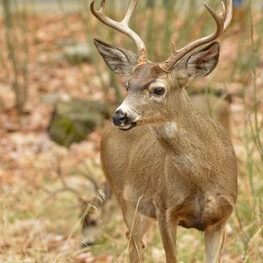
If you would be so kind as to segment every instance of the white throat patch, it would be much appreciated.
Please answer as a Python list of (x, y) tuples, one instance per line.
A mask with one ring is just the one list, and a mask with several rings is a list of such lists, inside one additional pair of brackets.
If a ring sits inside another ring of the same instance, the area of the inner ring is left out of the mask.
[(166, 124), (165, 125), (164, 129), (166, 136), (170, 138), (174, 136), (174, 135), (177, 130), (177, 126), (175, 122), (171, 122)]

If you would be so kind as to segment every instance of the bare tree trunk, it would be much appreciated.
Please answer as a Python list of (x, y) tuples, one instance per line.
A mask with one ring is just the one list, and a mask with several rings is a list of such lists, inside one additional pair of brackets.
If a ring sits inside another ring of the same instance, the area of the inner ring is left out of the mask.
[[(8, 53), (8, 59), (11, 64), (12, 70), (11, 74), (7, 74), (11, 77), (8, 80), (14, 91), (15, 95), (16, 103), (16, 107), (20, 116), (23, 112), (27, 97), (28, 83), (28, 47), (27, 40), (26, 27), (21, 14), (16, 14), (16, 19), (18, 19), (18, 26), (19, 30), (23, 31), (22, 38), (23, 36), (21, 47), (18, 38), (18, 37), (15, 31), (16, 26), (14, 24), (14, 20), (11, 8), (12, 8), (11, 1), (7, 0), (2, 0), (3, 8), (6, 30), (5, 36), (7, 49)], [(18, 52), (22, 52), (22, 59), (19, 59)], [(15, 1), (12, 3), (15, 5)]]

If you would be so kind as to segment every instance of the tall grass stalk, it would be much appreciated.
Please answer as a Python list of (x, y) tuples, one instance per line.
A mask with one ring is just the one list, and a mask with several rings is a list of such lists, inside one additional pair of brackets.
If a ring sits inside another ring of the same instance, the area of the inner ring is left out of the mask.
[[(251, 256), (249, 251), (255, 242), (260, 239), (260, 233), (262, 236), (262, 204), (260, 195), (262, 194), (262, 185), (260, 180), (259, 182), (259, 177), (262, 173), (263, 157), (262, 136), (262, 132), (260, 129), (262, 122), (259, 117), (259, 106), (258, 95), (257, 76), (258, 58), (260, 57), (259, 46), (256, 44), (261, 42), (262, 32), (258, 32), (255, 35), (255, 26), (253, 21), (252, 2), (249, 0), (247, 8), (247, 21), (249, 36), (249, 44), (244, 48), (248, 51), (249, 63), (244, 68), (241, 64), (241, 72), (247, 70), (249, 78), (244, 84), (243, 89), (244, 117), (245, 117), (244, 144), (246, 151), (246, 155), (245, 166), (249, 184), (250, 192), (248, 196), (242, 196), (243, 202), (244, 200), (248, 203), (243, 205), (243, 207), (239, 206), (239, 211), (236, 211), (236, 215), (239, 222), (239, 225), (242, 231), (242, 236), (241, 240), (243, 244), (243, 262), (249, 262)], [(248, 100), (250, 93), (252, 96), (252, 108)], [(245, 180), (245, 178), (240, 178), (240, 180)], [(242, 211), (246, 214), (241, 215)], [(240, 49), (244, 52), (243, 47)], [(259, 257), (260, 252), (258, 252)]]
[[(104, 36), (107, 36), (102, 40), (107, 42), (114, 43), (115, 37), (116, 36), (115, 31), (108, 28), (97, 20), (95, 26), (92, 26), (91, 20), (95, 18), (91, 14), (90, 10), (89, 5), (86, 1), (78, 0), (82, 10), (81, 14), (82, 20), (85, 28), (87, 43), (89, 42), (92, 49), (92, 57), (93, 65), (95, 66), (96, 74), (98, 77), (103, 90), (105, 99), (107, 99), (109, 92), (109, 86), (105, 81), (103, 77), (104, 70), (101, 66), (101, 60), (98, 59), (98, 55), (93, 43), (93, 39), (96, 35), (96, 32), (100, 32), (104, 29)], [(109, 75), (110, 82), (110, 86), (114, 89), (115, 93), (115, 99), (118, 104), (123, 100), (120, 90), (115, 74), (111, 72), (107, 71)], [(106, 11), (107, 15), (114, 18), (116, 15), (114, 11), (115, 9), (115, 1), (111, 5), (111, 9)], [(108, 7), (108, 5), (105, 6)]]
[[(257, 67), (258, 57), (260, 56), (259, 51), (256, 45), (254, 33), (254, 28), (252, 10), (251, 4), (252, 6), (251, 0), (250, 0), (248, 5), (249, 19), (250, 41), (251, 48), (252, 52), (252, 56), (253, 62), (249, 65), (251, 65), (250, 72), (251, 70), (251, 76), (253, 92), (253, 106), (252, 110), (253, 118), (253, 124), (250, 118), (249, 121), (249, 127), (252, 135), (253, 141), (255, 145), (259, 155), (261, 159), (262, 165), (263, 163), (263, 145), (261, 140), (262, 140), (260, 128), (258, 109), (259, 105), (257, 91), (257, 81), (256, 83), (257, 75)], [(250, 178), (251, 183), (251, 187), (253, 195), (254, 201), (256, 204), (257, 197), (255, 191), (255, 187), (253, 183), (253, 179), (254, 178)], [(252, 177), (252, 173), (251, 176)]]
[(173, 41), (172, 36), (173, 31), (175, 30), (174, 27), (174, 17), (177, 16), (177, 12), (175, 10), (175, 3), (172, 1), (166, 1), (165, 3), (164, 1), (165, 7), (165, 16), (166, 18), (165, 23), (167, 23), (165, 27), (164, 26), (163, 38), (161, 42), (162, 47), (163, 55), (164, 56), (168, 57), (171, 51), (171, 41)]
[[(129, 252), (129, 247), (130, 249), (131, 242), (134, 242), (131, 239), (133, 234), (136, 235), (136, 233), (134, 233), (134, 230), (135, 224), (139, 224), (141, 222), (136, 222), (136, 219), (138, 215), (138, 211), (139, 205), (143, 196), (140, 196), (136, 204), (135, 210), (134, 212), (134, 216), (132, 222), (131, 229), (129, 235), (128, 243), (127, 248), (127, 252)], [(126, 253), (125, 257), (124, 262), (127, 262), (127, 257), (128, 253)], [(137, 246), (136, 249), (139, 255), (139, 249)], [(141, 263), (141, 260), (140, 261)]]
[[(254, 119), (254, 128), (251, 124), (251, 128), (254, 139), (254, 141), (256, 145), (260, 155), (262, 163), (263, 165), (263, 146), (262, 139), (260, 136), (260, 128), (258, 112), (257, 85), (256, 81), (257, 75), (257, 65), (256, 63), (252, 63), (251, 71), (253, 84), (253, 97), (254, 103), (253, 107)], [(249, 14), (250, 34), (250, 39), (252, 51), (252, 55), (253, 61), (257, 62), (258, 60), (257, 58), (260, 56), (258, 48), (255, 41), (254, 31), (253, 22), (253, 17), (252, 13), (251, 0), (249, 2)], [(260, 40), (261, 40), (261, 36), (260, 34), (258, 38)], [(257, 42), (261, 43), (261, 41)]]
[[(19, 12), (16, 0), (11, 3), (11, 2), (7, 0), (2, 1), (3, 6), (5, 26), (5, 37), (6, 45), (8, 53), (8, 59), (11, 64), (11, 69), (12, 73), (8, 74), (8, 81), (12, 87), (15, 94), (17, 112), (21, 115), (23, 113), (27, 98), (28, 92), (28, 51), (27, 32), (27, 28), (25, 20), (26, 18), (26, 13)], [(12, 6), (15, 10), (15, 12), (12, 12)], [(22, 38), (22, 40), (19, 39)], [(22, 41), (22, 43), (19, 42)]]
[(65, 29), (66, 28), (69, 28), (69, 26), (67, 18), (67, 13), (65, 8), (64, 1), (62, 0), (56, 0), (58, 6), (60, 10), (61, 13), (62, 11), (62, 16), (63, 20), (62, 20), (64, 24)]
[[(183, 14), (183, 23), (179, 30), (176, 41), (176, 44), (177, 48), (178, 48), (187, 44), (187, 42), (193, 41), (193, 39), (192, 39), (194, 35), (193, 32), (195, 32), (195, 25), (198, 18), (197, 14), (196, 1), (194, 0), (190, 0), (189, 5), (192, 8), (188, 8)], [(195, 17), (194, 18), (194, 19), (191, 18)], [(188, 33), (191, 32), (190, 34)]]
[[(154, 3), (148, 2), (149, 5), (147, 9), (147, 12), (149, 12), (147, 19), (145, 37), (145, 43), (147, 47), (147, 51), (149, 58), (154, 59), (156, 50), (156, 43), (158, 43), (158, 40), (156, 34), (153, 33), (156, 25), (156, 12), (158, 12), (153, 4)], [(146, 12), (145, 6), (143, 10), (142, 8), (140, 11), (140, 17), (142, 17)], [(142, 28), (138, 28), (138, 33), (141, 34)], [(159, 32), (158, 37), (162, 36), (161, 35)]]
[[(116, 74), (111, 71), (109, 72), (110, 76), (110, 86), (114, 89), (115, 93), (115, 97), (116, 101), (118, 104), (121, 103), (121, 102), (123, 98), (120, 90), (119, 83), (118, 83), (116, 78)], [(109, 16), (116, 20), (118, 20), (116, 17), (116, 4), (114, 1), (111, 5), (111, 7), (108, 11)], [(116, 30), (108, 30), (108, 38), (110, 43), (115, 43), (112, 45), (117, 45), (115, 44), (116, 34)]]
[(102, 70), (101, 70), (99, 61), (97, 58), (97, 54), (95, 48), (93, 44), (93, 30), (94, 30), (91, 25), (91, 16), (88, 3), (86, 2), (88, 1), (79, 0), (80, 11), (81, 10), (82, 10), (81, 15), (82, 22), (84, 26), (85, 31), (85, 35), (87, 43), (91, 43), (90, 44), (92, 51), (92, 61), (96, 71), (96, 75), (99, 77), (100, 84), (102, 87), (105, 100), (107, 97), (108, 91), (107, 86), (102, 75)]

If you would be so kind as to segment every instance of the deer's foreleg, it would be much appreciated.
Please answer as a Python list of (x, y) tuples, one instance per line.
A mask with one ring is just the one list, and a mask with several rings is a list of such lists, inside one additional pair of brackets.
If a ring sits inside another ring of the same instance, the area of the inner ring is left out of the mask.
[(206, 263), (219, 263), (220, 261), (220, 256), (224, 241), (225, 235), (225, 225), (220, 225), (218, 226), (208, 228), (210, 229), (205, 230), (205, 239), (206, 259)]
[(127, 236), (128, 240), (129, 258), (129, 262), (132, 263), (140, 263), (144, 261), (143, 252), (144, 245), (142, 241), (143, 236), (152, 225), (152, 221), (151, 219), (139, 214), (139, 212), (131, 205), (127, 203), (126, 203), (122, 205), (122, 208), (123, 216), (128, 229)]
[(172, 225), (172, 224), (168, 222), (167, 216), (165, 212), (161, 209), (157, 210), (157, 219), (162, 240), (163, 246), (165, 251), (166, 259), (166, 263), (176, 263), (176, 225)]

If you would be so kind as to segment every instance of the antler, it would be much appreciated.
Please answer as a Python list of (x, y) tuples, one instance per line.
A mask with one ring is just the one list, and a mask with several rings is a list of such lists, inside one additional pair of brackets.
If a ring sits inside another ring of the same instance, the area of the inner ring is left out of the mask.
[(144, 43), (137, 33), (130, 29), (128, 25), (130, 19), (137, 5), (138, 1), (139, 0), (133, 0), (131, 1), (128, 9), (126, 14), (122, 21), (118, 22), (104, 15), (105, 5), (105, 0), (101, 0), (100, 7), (100, 8), (97, 12), (94, 7), (95, 1), (96, 0), (93, 0), (90, 5), (90, 9), (93, 15), (99, 20), (103, 23), (112, 28), (128, 36), (136, 43), (138, 50), (139, 57), (138, 60), (138, 64), (143, 64), (147, 61), (145, 44)]
[(173, 45), (173, 54), (164, 62), (160, 64), (159, 65), (162, 70), (166, 72), (169, 72), (177, 61), (178, 61), (191, 51), (204, 44), (206, 44), (216, 39), (221, 35), (222, 35), (231, 22), (232, 16), (232, 0), (227, 0), (227, 7), (225, 7), (225, 3), (221, 2), (222, 8), (222, 12), (218, 15), (216, 14), (214, 10), (210, 8), (207, 4), (204, 4), (204, 5), (211, 15), (215, 21), (217, 26), (217, 31), (205, 37), (199, 39), (190, 43), (184, 47), (178, 50), (176, 50), (174, 44)]

